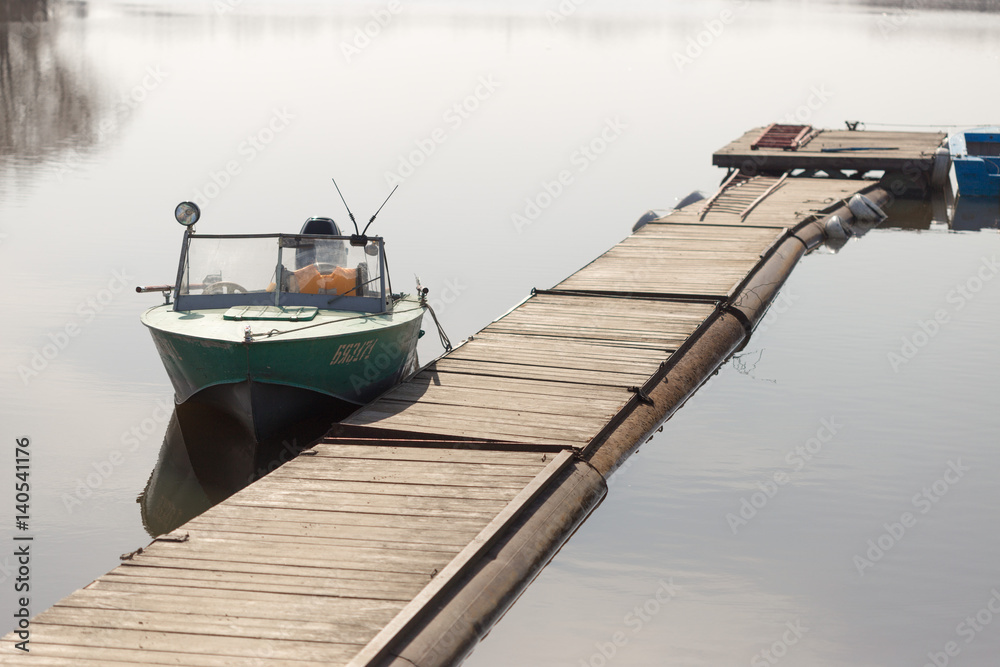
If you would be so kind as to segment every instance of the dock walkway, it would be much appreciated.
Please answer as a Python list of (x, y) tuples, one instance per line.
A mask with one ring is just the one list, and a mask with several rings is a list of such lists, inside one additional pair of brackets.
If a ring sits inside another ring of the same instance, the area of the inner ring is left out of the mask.
[(160, 537), (112, 571), (31, 619), (31, 656), (12, 649), (17, 635), (4, 636), (0, 664), (77, 665), (156, 664), (185, 665), (390, 665), (394, 667), (446, 665), (461, 661), (606, 495), (606, 477), (744, 341), (798, 258), (822, 239), (822, 221), (832, 212), (850, 218), (843, 201), (862, 190), (879, 202), (886, 196), (875, 180), (746, 173), (730, 180), (717, 194), (648, 224), (551, 289), (537, 290), (520, 305), (335, 428), (310, 450), (169, 534)]

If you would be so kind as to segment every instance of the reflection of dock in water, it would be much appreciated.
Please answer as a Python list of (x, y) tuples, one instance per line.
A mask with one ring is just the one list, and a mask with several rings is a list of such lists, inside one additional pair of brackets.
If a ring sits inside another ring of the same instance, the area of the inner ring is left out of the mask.
[[(841, 163), (823, 153), (814, 164), (795, 163), (780, 145), (759, 153), (748, 145), (727, 152), (737, 165), (714, 196), (650, 221), (600, 257), (552, 288), (538, 291), (464, 343), (344, 421), (303, 454), (151, 544), (134, 557), (32, 620), (32, 653), (58, 664), (80, 659), (142, 662), (150, 656), (171, 664), (295, 664), (425, 666), (460, 663), (607, 494), (606, 478), (745, 343), (796, 263), (807, 252), (852, 230), (859, 234), (881, 222), (878, 208), (900, 192), (928, 192), (940, 182), (940, 134), (908, 135), (891, 151), (892, 133), (878, 133), (879, 153)], [(893, 173), (897, 152), (920, 157), (909, 172)], [(849, 149), (873, 144), (859, 131)], [(882, 179), (867, 175), (868, 170), (888, 170)]]

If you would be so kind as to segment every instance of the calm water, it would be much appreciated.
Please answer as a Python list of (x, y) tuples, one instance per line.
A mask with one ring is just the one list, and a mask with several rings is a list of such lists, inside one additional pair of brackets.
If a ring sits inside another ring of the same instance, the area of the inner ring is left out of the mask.
[[(421, 276), (453, 341), (473, 333), (538, 287), (553, 285), (627, 234), (633, 220), (648, 208), (666, 209), (691, 189), (711, 190), (723, 174), (710, 166), (710, 153), (750, 127), (792, 117), (828, 128), (849, 120), (927, 125), (995, 123), (1000, 93), (985, 82), (1000, 72), (1000, 15), (994, 11), (920, 11), (912, 3), (660, 2), (493, 2), (204, 2), (50, 2), (50, 21), (8, 23), (0, 35), (0, 266), (8, 315), (0, 342), (2, 436), (32, 438), (33, 609), (36, 613), (115, 566), (118, 555), (148, 543), (139, 503), (171, 420), (171, 387), (137, 315), (160, 297), (134, 294), (134, 285), (172, 281), (181, 234), (170, 213), (183, 198), (204, 203), (201, 230), (221, 233), (294, 231), (312, 214), (346, 220), (329, 178), (335, 175), (358, 218), (368, 218), (396, 182), (403, 183), (374, 226), (387, 238), (396, 289)], [(999, 357), (991, 350), (1000, 320), (997, 230), (960, 233), (923, 221), (924, 231), (876, 231), (833, 254), (810, 255), (794, 273), (780, 302), (740, 356), (721, 370), (616, 477), (608, 498), (468, 661), (470, 665), (924, 665), (954, 641), (950, 665), (991, 665), (1000, 653), (1000, 623), (987, 606), (1000, 582)], [(573, 182), (536, 214), (530, 206), (563, 169)], [(0, 618), (13, 609), (9, 557), (0, 557)], [(13, 451), (0, 460), (5, 498), (13, 498)], [(14, 531), (10, 501), (0, 514), (4, 539)], [(441, 351), (428, 335), (420, 352), (425, 361)], [(599, 153), (581, 150), (604, 133)]]

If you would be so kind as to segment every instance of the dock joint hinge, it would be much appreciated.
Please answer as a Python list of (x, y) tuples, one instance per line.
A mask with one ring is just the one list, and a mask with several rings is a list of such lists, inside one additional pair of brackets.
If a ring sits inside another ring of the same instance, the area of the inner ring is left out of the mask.
[(633, 386), (628, 388), (628, 391), (635, 393), (641, 403), (652, 406), (655, 405), (653, 400), (644, 388), (640, 386)]
[(144, 550), (142, 546), (136, 550), (131, 552), (120, 555), (120, 560), (123, 561), (133, 560), (137, 556), (142, 554)]
[(177, 533), (167, 533), (155, 537), (153, 541), (156, 542), (173, 542), (180, 543), (187, 542), (190, 538), (190, 533), (185, 533), (181, 534)]
[(733, 303), (726, 303), (721, 307), (722, 312), (726, 313), (734, 317), (739, 323), (744, 330), (747, 339), (749, 339), (753, 332), (753, 323), (746, 314)]
[(807, 252), (810, 249), (808, 244), (806, 241), (790, 230), (789, 230), (785, 238), (789, 239), (793, 239), (799, 241), (805, 248)]

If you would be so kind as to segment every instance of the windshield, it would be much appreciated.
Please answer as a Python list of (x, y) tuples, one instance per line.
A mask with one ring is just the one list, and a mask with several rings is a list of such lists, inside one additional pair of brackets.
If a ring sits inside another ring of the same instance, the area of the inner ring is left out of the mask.
[(193, 236), (189, 244), (180, 287), (180, 294), (205, 294), (263, 292), (273, 280), (277, 262), (277, 238), (228, 238)]
[(177, 288), (177, 310), (230, 307), (236, 305), (306, 305), (324, 308), (371, 311), (382, 311), (384, 298), (382, 243), (380, 238), (369, 238), (364, 245), (351, 245), (349, 237), (285, 235), (237, 236), (188, 235)]

